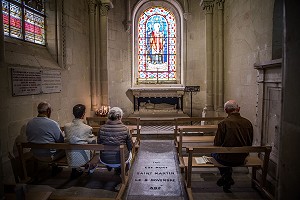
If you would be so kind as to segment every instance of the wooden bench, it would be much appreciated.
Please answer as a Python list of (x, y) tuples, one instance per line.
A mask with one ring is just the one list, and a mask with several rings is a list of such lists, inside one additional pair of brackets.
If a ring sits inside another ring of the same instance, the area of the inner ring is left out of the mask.
[[(191, 186), (191, 181), (192, 169), (194, 168), (225, 167), (219, 163), (212, 157), (212, 164), (197, 164), (195, 158), (200, 156), (195, 156), (195, 154), (206, 154), (210, 156), (212, 152), (213, 153), (255, 153), (256, 155), (250, 154), (246, 159), (244, 165), (238, 167), (252, 167), (252, 186), (254, 187), (255, 185), (265, 194), (272, 200), (272, 196), (267, 192), (266, 187), (266, 180), (269, 160), (270, 154), (272, 147), (270, 146), (255, 146), (233, 147), (225, 147), (208, 146), (204, 147), (187, 147), (186, 149), (189, 156), (183, 158), (185, 166), (186, 176), (186, 182), (189, 198), (189, 199), (193, 199), (192, 195)], [(256, 174), (257, 170), (262, 170), (261, 181), (258, 180)]]
[[(140, 128), (141, 130), (140, 123), (140, 118), (138, 117), (126, 117), (122, 118), (122, 121), (125, 125), (129, 126), (133, 126), (132, 129), (132, 130), (136, 130), (138, 138), (140, 135)], [(87, 123), (90, 126), (95, 127), (99, 127), (104, 124), (107, 120), (107, 117), (86, 117)], [(135, 126), (136, 128), (133, 127)], [(138, 140), (140, 139), (139, 137)]]
[[(179, 132), (179, 136), (176, 137), (175, 144), (178, 149), (178, 153), (180, 166), (181, 170), (183, 171), (184, 166), (182, 152), (182, 148), (189, 146), (199, 146), (199, 144), (212, 145), (213, 145), (215, 135), (209, 135), (207, 136), (202, 133), (209, 132), (215, 132), (217, 129), (217, 125), (199, 125), (201, 126), (195, 125), (197, 126), (178, 126)], [(188, 133), (194, 133), (194, 132), (198, 133), (198, 135), (190, 134)]]
[[(128, 117), (126, 118), (122, 118), (122, 122), (127, 126), (131, 134), (133, 142), (135, 148), (134, 150), (135, 152), (138, 148), (140, 144), (140, 129), (141, 131), (140, 118), (138, 117)], [(86, 117), (87, 123), (88, 125), (93, 127), (93, 134), (96, 135), (97, 135), (102, 124), (103, 125), (107, 121), (107, 117)], [(134, 133), (136, 130), (136, 134)]]
[[(120, 153), (121, 167), (121, 177), (122, 181), (120, 189), (116, 197), (116, 199), (121, 199), (122, 196), (125, 190), (127, 182), (128, 182), (128, 176), (125, 170), (126, 168), (125, 153), (125, 149), (123, 148), (127, 148), (123, 145), (117, 146), (113, 146), (98, 144), (79, 144), (57, 143), (45, 144), (25, 143), (18, 143), (17, 145), (19, 156), (21, 160), (22, 167), (24, 176), (24, 180), (21, 181), (26, 183), (29, 179), (27, 175), (27, 171), (26, 166), (24, 155), (24, 148), (39, 149), (52, 149), (73, 150), (83, 150), (98, 151), (102, 150), (117, 151), (121, 152)], [(68, 166), (67, 162), (66, 157), (53, 161), (49, 162), (49, 164), (55, 164), (59, 166)], [(98, 156), (100, 155), (96, 155), (94, 156)]]
[[(212, 124), (216, 122), (218, 122), (224, 119), (224, 117), (190, 117), (186, 118), (175, 118), (174, 136), (174, 141), (178, 135), (179, 131), (179, 126), (189, 126), (202, 125), (206, 125), (208, 123)], [(203, 122), (204, 124), (201, 123)]]

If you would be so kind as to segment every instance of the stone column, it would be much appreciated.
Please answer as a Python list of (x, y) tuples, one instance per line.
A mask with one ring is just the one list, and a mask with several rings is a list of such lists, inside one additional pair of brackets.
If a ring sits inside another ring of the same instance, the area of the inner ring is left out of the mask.
[(57, 61), (60, 67), (65, 68), (66, 68), (66, 47), (65, 40), (66, 28), (64, 16), (64, 0), (60, 1), (55, 1), (56, 8), (55, 12), (56, 20), (55, 18), (56, 28), (56, 38), (57, 36), (56, 43), (56, 47)]
[(130, 32), (132, 27), (130, 26), (132, 26), (131, 15), (131, 0), (126, 0), (125, 3), (125, 8), (126, 18), (123, 22), (124, 27), (126, 32)]
[(96, 68), (95, 57), (95, 16), (95, 12), (96, 4), (95, 0), (88, 0), (89, 12), (89, 35), (90, 57), (90, 63), (91, 83), (91, 110), (95, 111), (97, 109), (98, 105), (97, 106), (96, 89), (96, 73), (95, 66)]
[(202, 2), (201, 0), (201, 5), (205, 11), (205, 30), (206, 44), (205, 42), (206, 50), (206, 58), (205, 62), (206, 68), (206, 85), (207, 83), (206, 92), (206, 100), (205, 107), (203, 110), (203, 116), (209, 117), (214, 115), (213, 94), (213, 4), (214, 0), (203, 0)]
[(100, 73), (101, 65), (100, 55), (101, 57), (100, 50), (101, 50), (100, 47), (101, 46), (100, 39), (100, 11), (101, 7), (100, 4), (98, 4), (96, 10), (96, 17), (95, 24), (96, 26), (95, 41), (96, 39), (95, 44), (96, 63), (95, 62), (96, 67), (95, 71), (96, 77), (96, 95), (98, 106), (99, 108), (102, 104), (101, 99), (101, 82)]
[(224, 5), (224, 0), (219, 0), (217, 1), (218, 11), (218, 81), (217, 79), (218, 86), (217, 97), (218, 95), (217, 102), (217, 112), (222, 112), (224, 111), (223, 107), (224, 103), (224, 44), (224, 17), (223, 13)]
[(100, 56), (101, 64), (100, 75), (101, 85), (102, 99), (101, 101), (103, 105), (109, 105), (108, 83), (108, 57), (107, 59), (108, 53), (107, 54), (108, 48), (108, 12), (112, 7), (113, 9), (113, 5), (110, 0), (101, 0), (100, 17), (100, 45), (101, 43), (100, 50)]
[(4, 67), (5, 52), (4, 45), (4, 31), (3, 22), (2, 7), (2, 2), (1, 0), (0, 7), (1, 12), (0, 17), (0, 67)]

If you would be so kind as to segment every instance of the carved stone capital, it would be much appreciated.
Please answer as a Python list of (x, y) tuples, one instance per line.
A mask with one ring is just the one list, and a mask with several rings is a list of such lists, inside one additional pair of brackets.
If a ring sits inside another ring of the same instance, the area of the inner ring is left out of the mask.
[(214, 1), (215, 0), (201, 0), (200, 5), (201, 6), (203, 7), (203, 10), (205, 10), (205, 14), (209, 14), (213, 13)]
[(94, 0), (87, 0), (89, 11), (90, 15), (91, 14), (95, 13), (96, 5), (96, 1)]
[(188, 21), (191, 17), (191, 13), (187, 12), (183, 14), (185, 20)]
[(219, 10), (223, 10), (224, 8), (224, 4), (225, 0), (217, 0), (216, 3), (217, 5)]
[(101, 3), (100, 12), (102, 16), (107, 16), (109, 10), (113, 8), (114, 7), (111, 1), (112, 0), (101, 0)]

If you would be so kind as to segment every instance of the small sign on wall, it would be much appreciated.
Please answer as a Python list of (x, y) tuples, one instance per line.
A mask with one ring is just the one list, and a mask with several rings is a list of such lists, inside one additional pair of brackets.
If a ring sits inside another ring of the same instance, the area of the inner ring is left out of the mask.
[(58, 70), (41, 70), (37, 69), (19, 68), (12, 68), (11, 70), (12, 84), (12, 96), (17, 96), (32, 95), (46, 93), (57, 93), (61, 92), (61, 72)]

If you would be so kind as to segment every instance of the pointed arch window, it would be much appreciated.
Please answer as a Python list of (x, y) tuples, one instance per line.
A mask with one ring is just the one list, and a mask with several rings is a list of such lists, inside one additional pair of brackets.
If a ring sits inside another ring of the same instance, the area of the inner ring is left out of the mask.
[(177, 43), (176, 37), (177, 33), (176, 26), (176, 21), (173, 12), (164, 7), (158, 6), (153, 6), (143, 11), (138, 19), (138, 34), (137, 32), (138, 40), (138, 72), (137, 76), (138, 82), (145, 83), (176, 83), (177, 78), (176, 47)]

